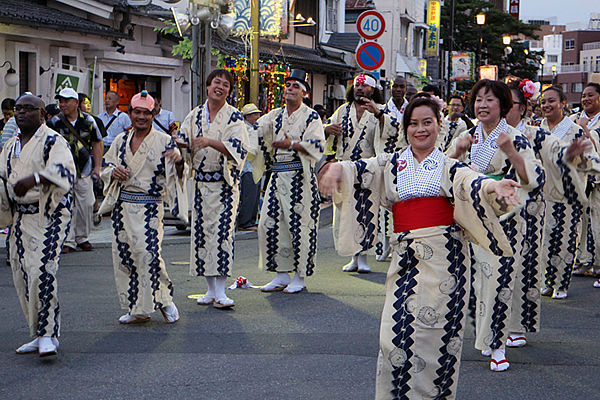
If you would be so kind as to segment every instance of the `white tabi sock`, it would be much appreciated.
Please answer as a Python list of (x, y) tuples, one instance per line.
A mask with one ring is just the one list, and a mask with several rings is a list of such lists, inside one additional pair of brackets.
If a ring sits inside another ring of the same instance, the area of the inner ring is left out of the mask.
[(367, 257), (366, 253), (361, 253), (358, 257), (357, 262), (358, 266), (357, 271), (360, 273), (366, 273), (371, 271), (371, 270), (367, 263)]
[(218, 276), (214, 278), (216, 283), (215, 290), (215, 297), (217, 300), (222, 299), (227, 299), (227, 295), (225, 294), (226, 282), (227, 276)]
[(215, 276), (211, 276), (209, 277), (205, 277), (207, 284), (208, 288), (205, 296), (208, 298), (215, 298), (216, 296), (216, 281), (217, 277)]
[(292, 281), (284, 290), (284, 292), (289, 293), (296, 293), (301, 291), (306, 287), (305, 285), (304, 278), (300, 277), (300, 275), (296, 272)]
[(505, 356), (505, 349), (496, 349), (492, 351), (492, 359), (490, 365), (490, 369), (493, 371), (504, 371), (508, 369), (510, 365)]
[(344, 272), (354, 272), (358, 270), (358, 256), (354, 255), (356, 256), (353, 256), (351, 262), (347, 264), (342, 268)]

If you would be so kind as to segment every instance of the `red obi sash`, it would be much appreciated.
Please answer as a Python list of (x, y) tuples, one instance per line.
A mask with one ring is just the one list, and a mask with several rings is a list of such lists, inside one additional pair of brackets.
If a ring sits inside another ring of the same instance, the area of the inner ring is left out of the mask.
[(454, 223), (454, 208), (449, 199), (445, 197), (421, 197), (395, 203), (392, 208), (394, 223), (394, 233), (398, 233), (406, 231), (436, 226), (446, 226)]

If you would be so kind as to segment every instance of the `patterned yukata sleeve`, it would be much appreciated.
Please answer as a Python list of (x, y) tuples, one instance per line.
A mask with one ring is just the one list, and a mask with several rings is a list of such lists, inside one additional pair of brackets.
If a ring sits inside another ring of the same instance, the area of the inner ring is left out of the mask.
[(200, 106), (190, 111), (181, 124), (180, 129), (177, 134), (177, 139), (182, 142), (188, 147), (186, 148), (182, 148), (181, 153), (183, 157), (185, 162), (189, 167), (187, 170), (186, 178), (192, 178), (194, 172), (192, 155), (190, 146), (191, 140), (195, 134), (194, 123), (197, 113), (201, 111)]
[(258, 183), (266, 170), (270, 167), (273, 150), (271, 146), (273, 135), (273, 121), (275, 114), (275, 109), (269, 113), (261, 117), (254, 125), (252, 135), (254, 138), (257, 148), (257, 150), (253, 160), (252, 159), (253, 176), (255, 183)]
[(530, 198), (535, 198), (540, 195), (544, 186), (546, 179), (546, 174), (541, 162), (536, 157), (531, 143), (527, 137), (514, 128), (510, 127), (508, 133), (513, 139), (513, 144), (515, 148), (519, 153), (523, 159), (528, 182), (524, 182), (512, 166), (506, 176), (507, 179), (511, 179), (519, 183), (522, 186), (516, 191), (523, 204)]
[[(385, 111), (383, 126), (381, 129), (379, 124), (377, 124), (380, 134), (375, 136), (375, 150), (376, 154), (388, 153), (391, 154), (404, 147), (403, 144), (403, 130), (399, 120), (398, 121), (390, 111)], [(381, 108), (388, 110), (387, 106)]]
[(593, 170), (600, 171), (600, 161), (595, 150), (576, 157), (571, 163), (566, 160), (567, 144), (554, 135), (540, 128), (538, 128), (532, 138), (532, 141), (534, 150), (541, 160), (547, 173), (547, 179), (546, 186), (556, 187), (566, 203), (571, 204), (580, 203), (583, 205), (587, 203), (586, 189), (587, 181), (587, 172)]
[[(187, 172), (185, 169), (189, 167), (184, 164), (183, 178), (179, 179), (176, 166), (174, 162), (165, 160), (166, 164), (165, 173), (165, 194), (166, 200), (170, 207), (171, 214), (186, 224), (188, 221), (188, 211), (189, 207), (187, 194), (186, 181)], [(171, 137), (165, 140), (162, 152), (173, 149), (179, 153), (179, 150), (175, 142)]]
[[(449, 156), (449, 155), (453, 154), (456, 149), (456, 147), (458, 140), (470, 134), (468, 130), (464, 131), (451, 141), (446, 151), (445, 150), (445, 154)], [(464, 162), (468, 161), (469, 157), (469, 151), (464, 152), (461, 156), (457, 158), (460, 161), (464, 161)]]
[(320, 161), (324, 150), (324, 142), (325, 142), (323, 126), (318, 113), (314, 110), (310, 110), (306, 123), (306, 130), (305, 130), (300, 144), (308, 154), (298, 153), (302, 156), (308, 157), (311, 161), (316, 162)]
[(11, 152), (12, 146), (14, 142), (14, 139), (10, 138), (4, 146), (4, 150), (0, 154), (0, 227), (5, 228), (13, 223), (13, 215), (10, 204), (8, 193), (4, 182), (8, 179), (7, 167), (8, 157)]
[(50, 223), (55, 210), (65, 201), (65, 197), (71, 190), (76, 174), (76, 169), (70, 147), (65, 139), (60, 135), (52, 131), (47, 130), (51, 132), (45, 136), (42, 153), (43, 168), (37, 172), (51, 183), (40, 185), (39, 209), (44, 212), (40, 212), (40, 226), (46, 226)]
[(62, 189), (65, 194), (70, 191), (73, 184), (76, 172), (75, 166), (70, 147), (64, 138), (58, 134), (53, 133), (46, 136), (43, 151), (44, 168), (38, 172), (53, 184)]
[(342, 256), (349, 256), (370, 249), (377, 236), (377, 231), (381, 197), (385, 190), (384, 173), (386, 162), (379, 162), (377, 157), (354, 162), (348, 161), (339, 162), (342, 168), (340, 191), (333, 194), (333, 200), (336, 206), (336, 210), (339, 214), (339, 236), (338, 243), (344, 243), (338, 247), (338, 254)]
[[(341, 106), (334, 112), (323, 126), (324, 130), (328, 126), (334, 124), (341, 124), (342, 122), (343, 112), (344, 114), (347, 104), (345, 103)], [(338, 137), (338, 143), (337, 148), (334, 148), (335, 136), (331, 135), (325, 139), (326, 141), (324, 147), (324, 155), (335, 155), (340, 147), (340, 142)]]
[(449, 176), (452, 183), (452, 192), (454, 196), (454, 219), (465, 231), (470, 240), (496, 256), (512, 256), (512, 249), (499, 222), (496, 210), (501, 209), (506, 213), (511, 211), (510, 208), (496, 202), (494, 196), (486, 195), (486, 188), (493, 180), (477, 173), (460, 161), (449, 167)]
[(231, 158), (227, 157), (229, 163), (233, 164), (236, 168), (241, 169), (248, 152), (248, 136), (245, 121), (240, 111), (236, 110), (231, 113), (226, 125), (222, 139), (222, 142), (230, 154)]
[(121, 185), (119, 181), (112, 178), (112, 173), (117, 166), (127, 167), (124, 153), (126, 149), (128, 130), (116, 136), (109, 149), (106, 153), (103, 158), (102, 166), (100, 176), (104, 184), (104, 199), (97, 213), (103, 214), (111, 211), (113, 208), (119, 196)]

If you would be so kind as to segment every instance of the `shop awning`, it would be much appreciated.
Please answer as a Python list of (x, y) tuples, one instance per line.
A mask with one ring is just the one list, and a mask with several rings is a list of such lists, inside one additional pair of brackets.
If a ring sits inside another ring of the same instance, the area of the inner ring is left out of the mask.
[[(319, 51), (309, 48), (266, 40), (260, 40), (259, 47), (259, 58), (264, 61), (271, 60), (288, 63), (293, 67), (301, 68), (309, 73), (326, 74), (332, 72), (340, 73), (351, 72), (356, 68), (344, 63), (343, 59), (321, 54)], [(233, 39), (221, 40), (219, 37), (213, 36), (212, 41), (213, 47), (230, 56), (247, 57), (245, 45)]]
[(397, 54), (396, 61), (396, 73), (407, 73), (415, 75), (422, 75), (419, 66), (419, 60), (416, 58), (412, 58), (404, 56)]

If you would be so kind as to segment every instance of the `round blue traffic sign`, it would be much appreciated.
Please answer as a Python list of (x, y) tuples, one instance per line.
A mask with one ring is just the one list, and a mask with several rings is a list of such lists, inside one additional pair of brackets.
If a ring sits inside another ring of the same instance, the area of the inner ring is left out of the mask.
[(385, 57), (383, 48), (379, 44), (375, 42), (368, 42), (363, 44), (357, 49), (356, 56), (356, 60), (359, 66), (363, 69), (369, 71), (373, 71), (381, 67), (384, 61)]

